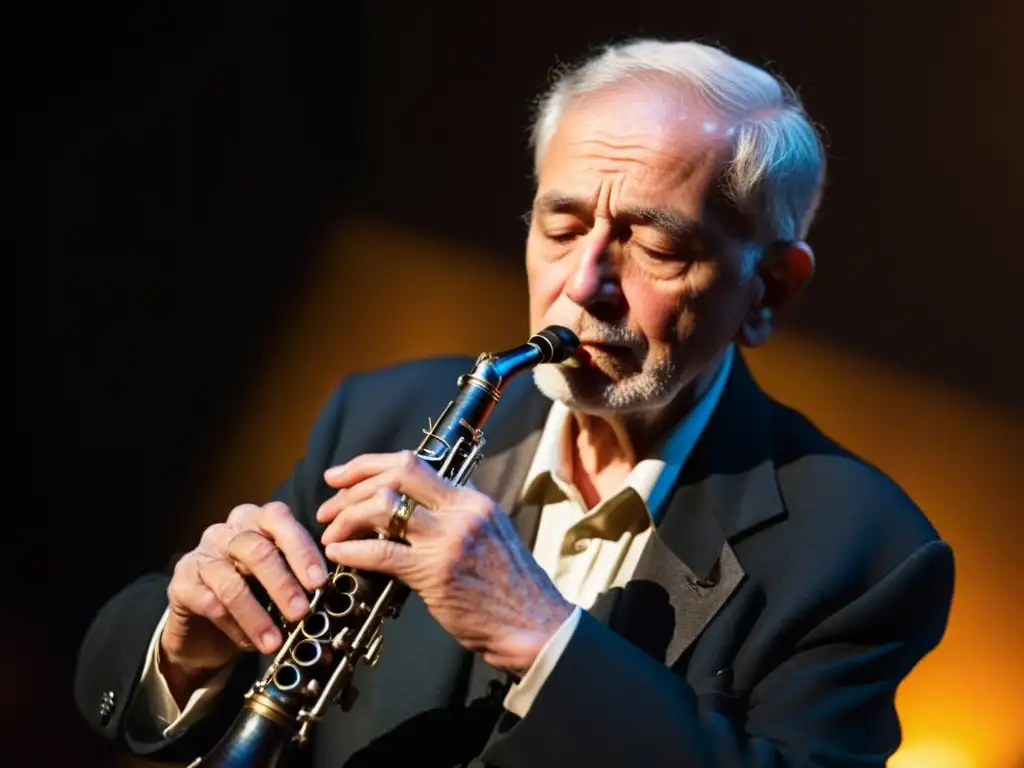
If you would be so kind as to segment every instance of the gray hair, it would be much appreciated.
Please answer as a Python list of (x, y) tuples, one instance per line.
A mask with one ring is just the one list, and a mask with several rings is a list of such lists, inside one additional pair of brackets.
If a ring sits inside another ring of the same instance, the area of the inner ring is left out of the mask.
[(722, 191), (753, 226), (752, 238), (761, 243), (804, 239), (819, 205), (824, 180), (825, 160), (823, 142), (794, 91), (778, 78), (715, 47), (693, 42), (670, 42), (642, 39), (608, 46), (596, 56), (575, 67), (564, 68), (556, 73), (552, 86), (539, 100), (530, 139), (534, 154), (535, 175), (539, 175), (541, 161), (566, 107), (583, 95), (628, 82), (640, 82), (652, 76), (666, 77), (694, 89), (709, 105), (736, 119), (733, 154), (722, 179)]

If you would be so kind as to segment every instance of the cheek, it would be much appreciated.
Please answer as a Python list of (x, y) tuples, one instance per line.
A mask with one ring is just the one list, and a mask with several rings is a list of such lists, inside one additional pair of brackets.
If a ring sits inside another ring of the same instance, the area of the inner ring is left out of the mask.
[(709, 268), (696, 275), (690, 290), (683, 295), (677, 320), (677, 337), (699, 348), (721, 346), (734, 336), (738, 328), (738, 323), (745, 310), (746, 285), (730, 276)]
[(633, 330), (639, 332), (646, 338), (652, 349), (668, 347), (676, 340), (679, 319), (685, 307), (685, 302), (681, 302), (678, 291), (667, 291), (644, 280), (624, 280), (622, 286), (629, 309), (630, 324)]
[(713, 323), (717, 326), (728, 326), (733, 322), (737, 315), (743, 313), (746, 302), (748, 284), (733, 275), (726, 273), (722, 273), (714, 276), (703, 292), (699, 294), (694, 302), (694, 311), (699, 313), (702, 318), (707, 318), (707, 322)]
[(528, 256), (526, 266), (526, 271), (531, 317), (534, 322), (540, 322), (548, 311), (562, 295), (565, 283), (565, 270), (562, 264)]
[(719, 334), (728, 334), (738, 304), (738, 286), (724, 278), (710, 265), (693, 269), (684, 282), (673, 285), (645, 280), (640, 277), (622, 283), (629, 305), (630, 325), (647, 339), (653, 356), (659, 358), (676, 355), (680, 344), (685, 346), (717, 343)]

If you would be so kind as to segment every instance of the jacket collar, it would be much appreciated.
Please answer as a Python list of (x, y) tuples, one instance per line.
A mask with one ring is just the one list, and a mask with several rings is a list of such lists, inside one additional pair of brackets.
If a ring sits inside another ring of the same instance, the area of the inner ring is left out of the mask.
[[(772, 450), (772, 409), (770, 400), (753, 379), (742, 355), (737, 352), (714, 412), (683, 465), (657, 528), (658, 534), (701, 580), (708, 578), (725, 542), (733, 542), (760, 526), (772, 522), (784, 514), (784, 504), (777, 483)], [(535, 504), (519, 504), (519, 495), (536, 454), (551, 403), (536, 387), (528, 374), (511, 382), (485, 428), (484, 456), (473, 475), (472, 482), (514, 517), (525, 541), (532, 546), (539, 512)]]
[(723, 543), (733, 543), (759, 527), (780, 519), (786, 509), (777, 482), (773, 452), (772, 405), (766, 394), (758, 387), (742, 357), (738, 354), (719, 405), (681, 472), (675, 491), (657, 531), (672, 551), (690, 567), (699, 579), (707, 579), (719, 556)]
[[(746, 575), (731, 545), (784, 517), (785, 509), (777, 483), (773, 453), (773, 403), (755, 383), (741, 355), (737, 354), (717, 408), (680, 472), (666, 508), (644, 550), (630, 583), (602, 594), (588, 612), (660, 660), (672, 665), (691, 646), (744, 580)], [(503, 397), (501, 420), (492, 424), (496, 438), (491, 455), (482, 461), (473, 478), (479, 488), (494, 497), (505, 510), (513, 510), (513, 520), (521, 537), (531, 547), (536, 535), (540, 506), (516, 503), (538, 444), (550, 403), (529, 381), (514, 397)]]
[(606, 623), (657, 659), (674, 666), (744, 582), (746, 574), (732, 545), (784, 516), (784, 507), (777, 483), (773, 455), (772, 404), (751, 377), (745, 363), (738, 358), (717, 410), (683, 469), (669, 507), (649, 541), (625, 590), (607, 592)]

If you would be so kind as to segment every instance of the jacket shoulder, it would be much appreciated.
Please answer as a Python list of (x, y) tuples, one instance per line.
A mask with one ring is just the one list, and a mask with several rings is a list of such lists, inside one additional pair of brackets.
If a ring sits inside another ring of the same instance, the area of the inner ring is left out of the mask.
[(801, 538), (814, 541), (823, 560), (855, 558), (863, 563), (874, 563), (878, 573), (864, 574), (870, 579), (879, 578), (928, 543), (940, 539), (939, 533), (924, 511), (898, 482), (873, 463), (843, 446), (825, 434), (804, 415), (788, 407), (775, 403), (776, 474), (790, 527), (797, 529)]
[(379, 400), (389, 395), (403, 397), (429, 396), (435, 391), (455, 392), (457, 378), (471, 369), (475, 359), (468, 356), (450, 355), (400, 361), (376, 369), (354, 373), (345, 379), (343, 385), (349, 388), (349, 401), (358, 399)]
[(458, 394), (457, 378), (471, 369), (473, 358), (458, 356), (446, 356), (404, 361), (347, 376), (338, 387), (339, 409), (336, 436), (336, 459), (349, 458), (343, 455), (364, 452), (385, 452), (416, 448), (429, 419), (437, 419), (444, 407)]
[(920, 554), (927, 553), (926, 590), (903, 586), (895, 604), (917, 601), (933, 606), (947, 606), (949, 598), (946, 574), (951, 567), (953, 554), (925, 513), (899, 483), (875, 465), (834, 441), (802, 414), (786, 406), (773, 403), (773, 456), (775, 479), (783, 508), (781, 519), (736, 544), (737, 556), (764, 596), (765, 610), (751, 634), (778, 649), (788, 648), (831, 617), (875, 593), (910, 563), (921, 563)]

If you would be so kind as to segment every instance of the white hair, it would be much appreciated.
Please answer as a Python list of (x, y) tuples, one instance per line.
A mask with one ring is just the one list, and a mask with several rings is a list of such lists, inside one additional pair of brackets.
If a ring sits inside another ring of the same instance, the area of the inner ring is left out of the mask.
[(559, 70), (550, 89), (540, 98), (530, 140), (534, 151), (535, 176), (539, 174), (542, 159), (564, 110), (579, 97), (613, 86), (656, 77), (667, 77), (693, 90), (711, 106), (737, 121), (733, 132), (734, 150), (723, 177), (721, 190), (751, 225), (750, 239), (761, 244), (804, 239), (819, 205), (824, 180), (825, 162), (823, 142), (793, 89), (770, 74), (717, 48), (694, 42), (668, 42), (644, 38), (609, 46), (597, 55), (579, 65)]

